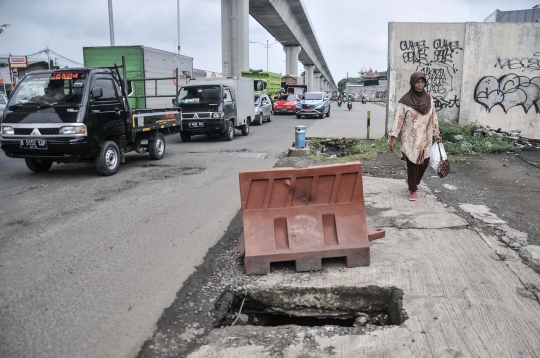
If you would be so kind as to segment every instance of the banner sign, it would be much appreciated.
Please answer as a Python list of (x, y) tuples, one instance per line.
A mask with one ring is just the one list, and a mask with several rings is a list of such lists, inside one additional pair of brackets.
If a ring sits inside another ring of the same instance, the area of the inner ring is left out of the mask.
[(9, 67), (12, 68), (26, 68), (28, 67), (28, 63), (27, 56), (10, 56), (8, 59)]

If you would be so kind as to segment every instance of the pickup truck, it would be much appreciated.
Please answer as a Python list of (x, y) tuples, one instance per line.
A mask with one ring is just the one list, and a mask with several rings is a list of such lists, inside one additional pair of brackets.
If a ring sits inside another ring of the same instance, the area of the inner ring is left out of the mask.
[(223, 77), (192, 80), (181, 88), (178, 96), (179, 104), (183, 109), (182, 122), (180, 136), (183, 142), (189, 142), (193, 135), (204, 134), (210, 136), (214, 134), (223, 135), (226, 141), (231, 141), (234, 137), (235, 129), (239, 129), (244, 137), (249, 135), (250, 123), (255, 120), (254, 95), (254, 79), (235, 77)]
[[(54, 163), (69, 163), (85, 161), (93, 161), (99, 174), (106, 176), (115, 174), (121, 163), (125, 162), (125, 153), (133, 151), (140, 153), (149, 153), (151, 159), (158, 160), (164, 157), (166, 147), (164, 135), (175, 132), (180, 128), (181, 118), (181, 108), (145, 109), (131, 110), (126, 93), (125, 58), (121, 58), (124, 65), (105, 68), (84, 68), (62, 69), (31, 72), (24, 77), (11, 94), (4, 115), (1, 127), (1, 147), (7, 156), (13, 158), (24, 158), (27, 166), (32, 172), (47, 172)], [(123, 68), (123, 79), (121, 78), (119, 68)]]

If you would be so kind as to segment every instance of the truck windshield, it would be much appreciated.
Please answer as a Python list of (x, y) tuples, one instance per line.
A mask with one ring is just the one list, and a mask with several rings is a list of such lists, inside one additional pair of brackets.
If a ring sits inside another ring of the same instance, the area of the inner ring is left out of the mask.
[(179, 95), (179, 101), (181, 105), (214, 104), (220, 102), (221, 98), (221, 90), (220, 86), (192, 86), (181, 88)]
[(304, 96), (304, 100), (321, 100), (322, 98), (322, 94), (320, 93), (306, 93)]
[(62, 104), (66, 103), (71, 104), (77, 104), (81, 103), (86, 79), (86, 73), (70, 72), (56, 72), (44, 74), (31, 74), (25, 77), (12, 95), (7, 106), (26, 105), (38, 105), (36, 106)]

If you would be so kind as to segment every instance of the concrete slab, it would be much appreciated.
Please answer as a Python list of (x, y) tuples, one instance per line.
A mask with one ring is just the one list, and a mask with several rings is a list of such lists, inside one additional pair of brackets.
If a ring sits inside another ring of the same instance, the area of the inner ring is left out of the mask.
[[(229, 358), (276, 356), (286, 357), (537, 357), (540, 345), (540, 307), (538, 303), (540, 278), (534, 271), (522, 263), (517, 254), (493, 237), (463, 226), (451, 209), (438, 202), (427, 187), (422, 189), (418, 202), (408, 202), (406, 195), (407, 190), (403, 180), (364, 177), (364, 186), (369, 222), (378, 225), (386, 223), (387, 237), (373, 242), (371, 250), (371, 265), (367, 267), (347, 268), (340, 262), (325, 263), (323, 272), (309, 273), (296, 273), (290, 270), (278, 269), (246, 286), (244, 290), (267, 288), (272, 293), (276, 288), (353, 286), (359, 287), (372, 285), (401, 288), (404, 293), (403, 306), (409, 317), (402, 325), (364, 329), (329, 326), (317, 327), (282, 326), (276, 327), (260, 327), (254, 326), (228, 327), (211, 331), (207, 339), (208, 344), (191, 354), (190, 358), (214, 357)], [(441, 221), (438, 225), (426, 222)]]
[[(318, 119), (312, 126), (306, 129), (306, 138), (336, 138), (340, 137), (365, 139), (367, 131), (367, 111), (371, 111), (370, 130), (370, 139), (378, 139), (384, 136), (385, 132), (385, 125), (386, 107), (381, 105), (370, 103), (362, 104), (359, 102), (353, 102), (353, 108), (350, 112), (346, 107), (346, 104), (338, 107), (336, 102), (331, 101), (331, 115), (322, 119)], [(302, 119), (297, 119), (297, 124), (301, 124)]]

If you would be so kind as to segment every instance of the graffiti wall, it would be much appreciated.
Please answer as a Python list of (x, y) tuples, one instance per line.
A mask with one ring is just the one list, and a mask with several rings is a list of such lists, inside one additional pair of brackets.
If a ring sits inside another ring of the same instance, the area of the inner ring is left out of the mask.
[(390, 27), (391, 35), (390, 40), (392, 44), (389, 52), (390, 76), (389, 82), (393, 83), (389, 88), (390, 96), (394, 98), (393, 104), (397, 108), (397, 102), (410, 88), (409, 82), (411, 74), (416, 71), (421, 71), (425, 73), (427, 78), (426, 89), (433, 97), (435, 106), (440, 116), (449, 121), (458, 121), (461, 95), (461, 80), (463, 60), (463, 46), (465, 39), (465, 24), (438, 24), (424, 23), (420, 24), (404, 23), (395, 23)]
[(469, 94), (463, 102), (462, 110), (460, 114), (460, 123), (477, 122), (498, 128), (521, 130), (524, 136), (534, 138), (540, 138), (540, 23), (469, 23), (467, 27), (467, 47), (464, 61), (463, 92)]
[(385, 101), (387, 98), (387, 86), (347, 86), (344, 93), (352, 94), (356, 101), (361, 101), (363, 97), (367, 101)]
[(523, 135), (533, 138), (540, 138), (540, 24), (536, 23), (389, 23), (389, 56), (388, 123), (392, 125), (399, 98), (410, 88), (409, 79), (413, 71), (423, 71), (427, 77), (426, 89), (433, 97), (440, 120), (462, 123), (476, 122), (494, 127), (522, 130)]

